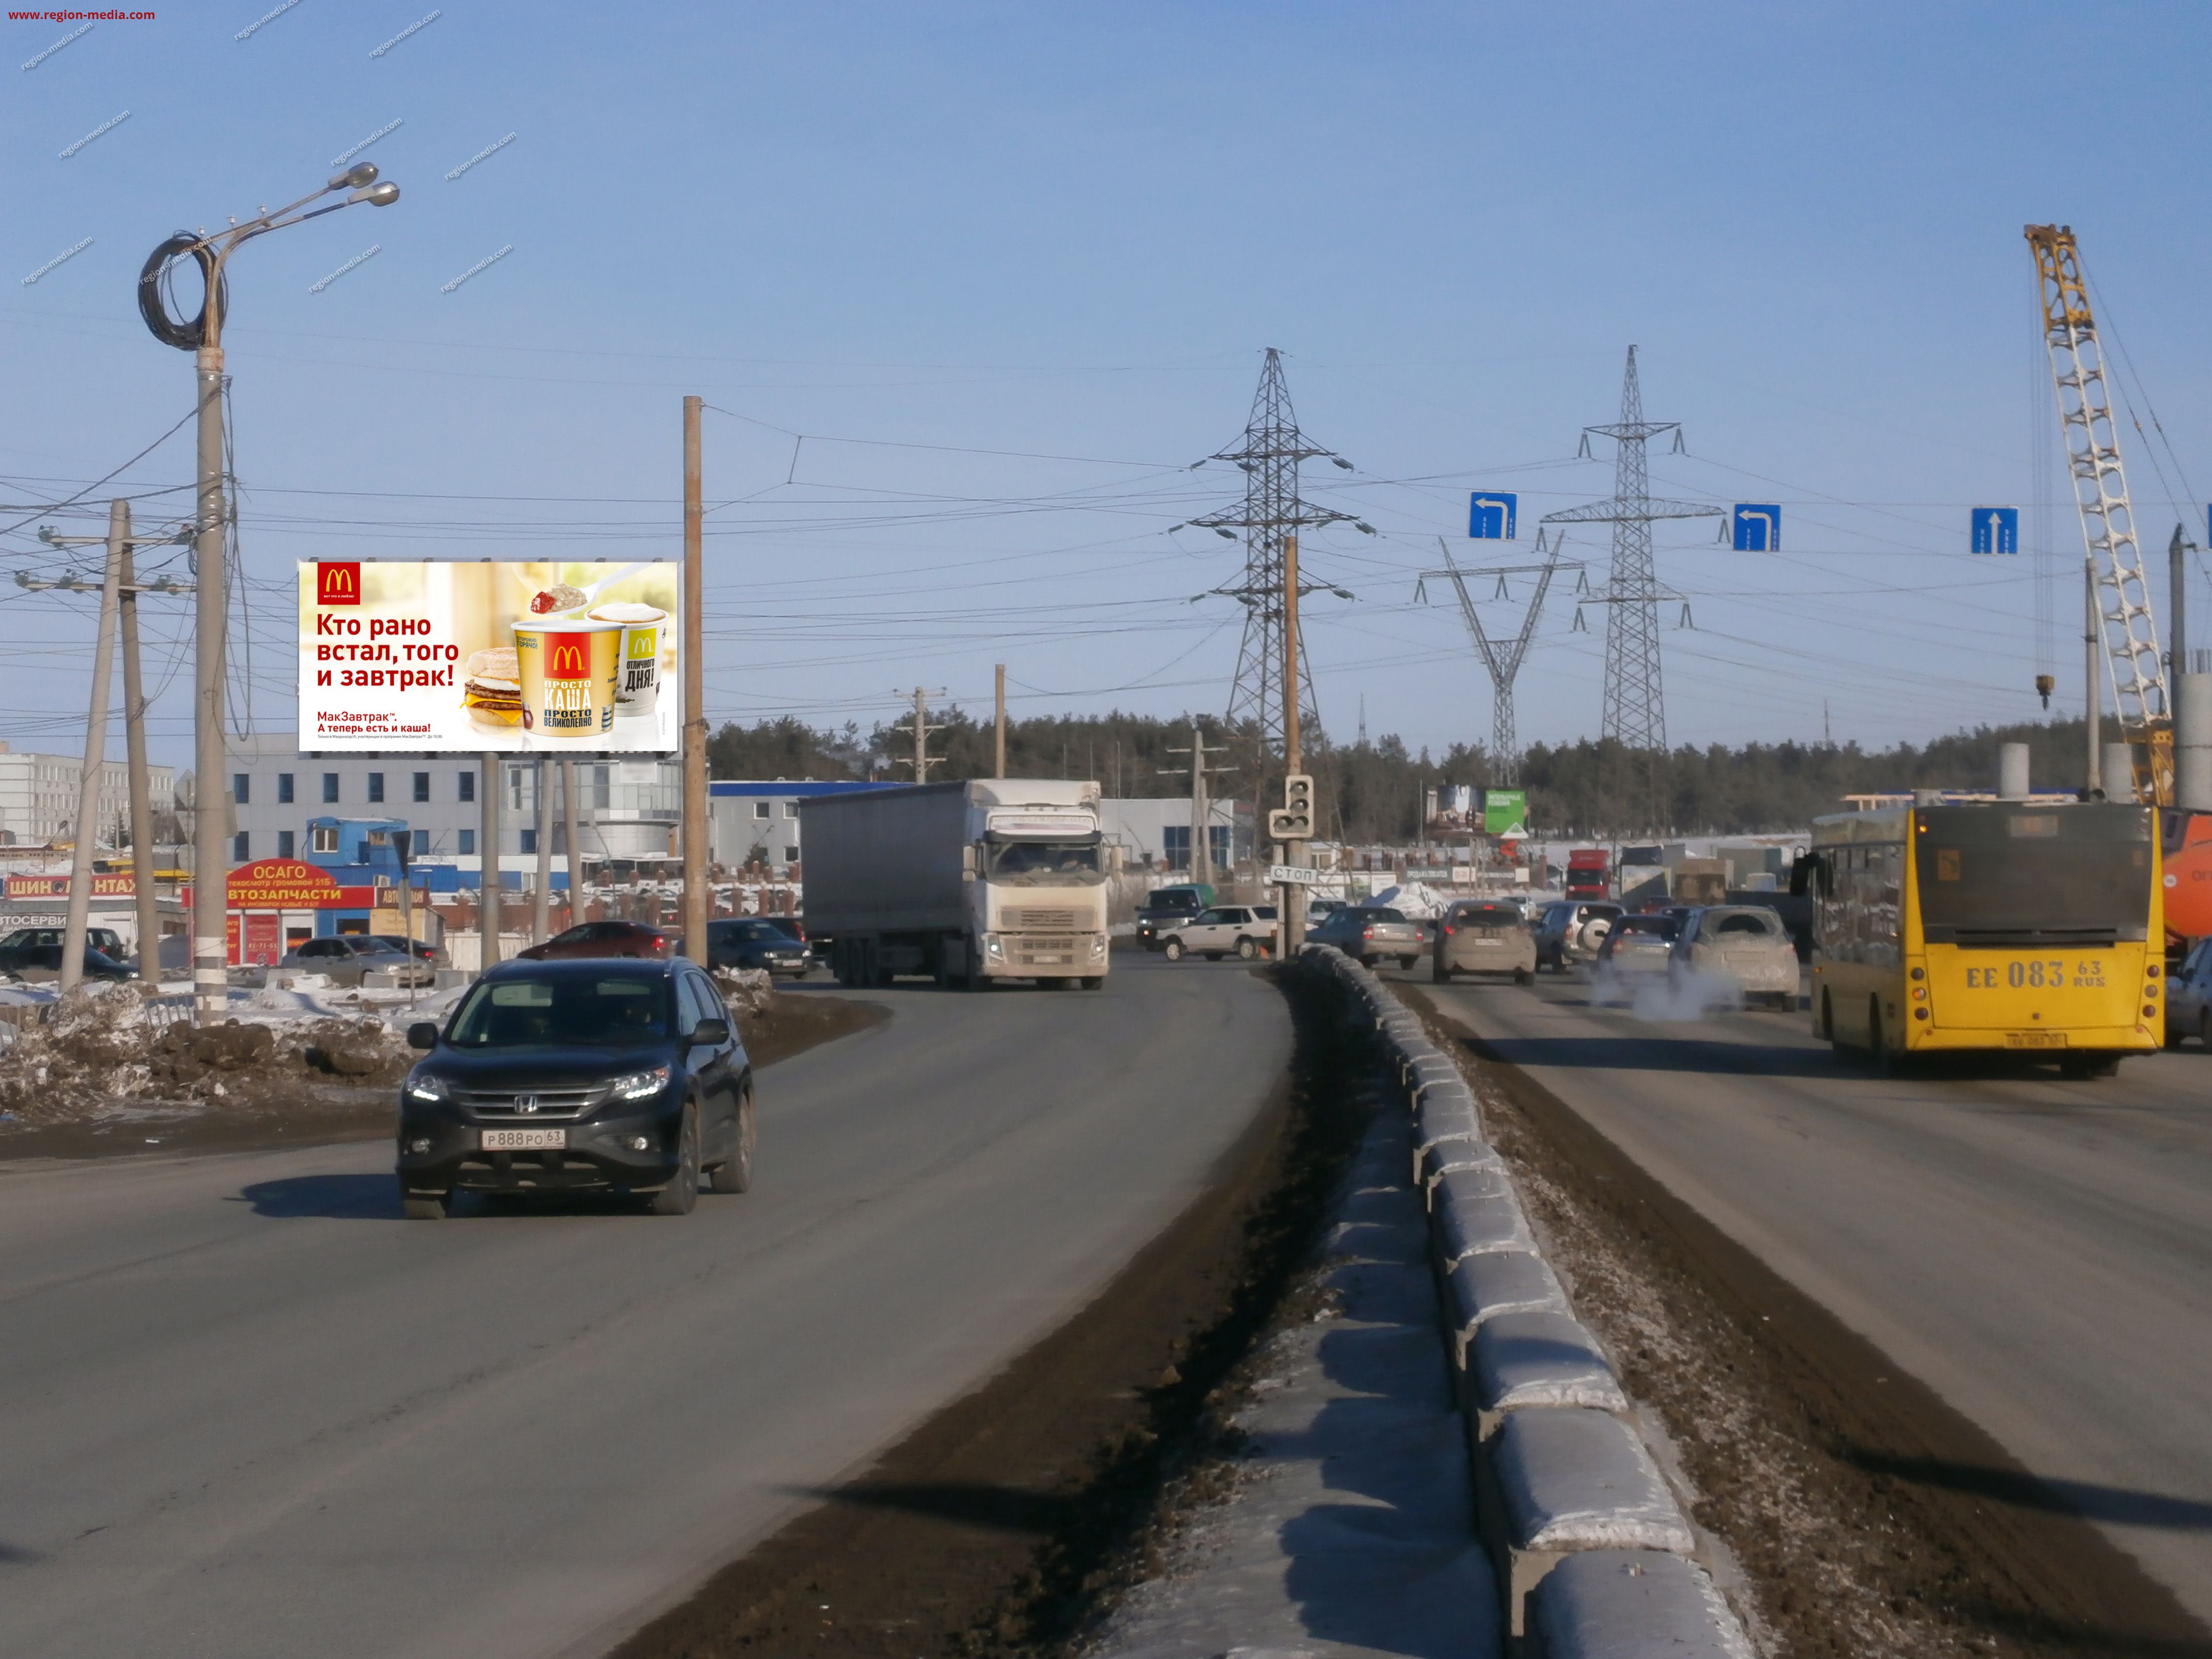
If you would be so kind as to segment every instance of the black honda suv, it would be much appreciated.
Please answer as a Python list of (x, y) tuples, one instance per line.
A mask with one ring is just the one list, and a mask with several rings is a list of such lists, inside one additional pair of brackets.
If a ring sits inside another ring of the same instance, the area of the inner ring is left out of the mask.
[(443, 1217), (456, 1189), (501, 1194), (591, 1192), (650, 1194), (654, 1214), (681, 1215), (691, 1211), (703, 1172), (714, 1192), (741, 1193), (750, 1187), (756, 1139), (750, 1061), (712, 981), (687, 960), (574, 959), (509, 962), (487, 971), (460, 1003), (443, 1032), (427, 1021), (410, 1027), (410, 1045), (428, 1051), (401, 1085), (397, 1171), (403, 1206), (410, 1219)]

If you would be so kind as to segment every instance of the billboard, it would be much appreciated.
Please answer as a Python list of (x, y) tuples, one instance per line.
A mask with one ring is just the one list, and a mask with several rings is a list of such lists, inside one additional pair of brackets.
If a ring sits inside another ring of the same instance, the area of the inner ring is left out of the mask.
[(1519, 836), (1526, 834), (1526, 791), (1516, 788), (1486, 788), (1483, 792), (1483, 829), (1486, 833), (1495, 836)]
[(672, 562), (598, 562), (329, 561), (299, 563), (300, 745), (303, 750), (392, 750), (663, 754), (678, 750), (682, 716), (678, 658), (683, 605), (678, 567)]

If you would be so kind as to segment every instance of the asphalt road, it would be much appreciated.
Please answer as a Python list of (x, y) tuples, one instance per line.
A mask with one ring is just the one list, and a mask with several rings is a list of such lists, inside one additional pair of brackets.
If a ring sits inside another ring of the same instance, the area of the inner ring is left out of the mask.
[(1927, 1383), (2106, 1531), (2199, 1616), (2212, 1621), (2212, 1056), (2196, 1048), (2130, 1059), (2114, 1080), (2072, 1083), (2035, 1069), (1881, 1079), (1813, 1039), (1807, 1014), (1731, 1013), (1672, 1020), (1590, 1006), (1587, 987), (1543, 975), (1530, 990), (1493, 985), (1441, 987), (1389, 968), (1387, 976), (1413, 980), (1704, 1215)]
[(880, 993), (894, 1019), (763, 1073), (757, 1187), (741, 1198), (704, 1194), (691, 1217), (467, 1211), (441, 1224), (399, 1220), (384, 1142), (273, 1153), (0, 1167), (0, 1652), (13, 1656), (530, 1656), (597, 1653), (1064, 1319), (1189, 1200), (1283, 1075), (1290, 1030), (1278, 993), (1232, 965), (1166, 964), (1121, 955), (1103, 992)]

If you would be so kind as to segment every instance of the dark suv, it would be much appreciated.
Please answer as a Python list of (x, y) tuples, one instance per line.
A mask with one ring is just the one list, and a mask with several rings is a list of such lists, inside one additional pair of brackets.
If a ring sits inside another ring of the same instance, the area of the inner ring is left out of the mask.
[(501, 1194), (588, 1192), (650, 1194), (654, 1214), (681, 1215), (691, 1211), (702, 1173), (716, 1193), (741, 1193), (750, 1186), (756, 1136), (750, 1062), (712, 981), (694, 964), (683, 960), (599, 959), (509, 962), (489, 970), (463, 1000), (443, 1032), (427, 1021), (410, 1027), (410, 1044), (428, 1052), (400, 1087), (397, 1171), (404, 1212), (410, 1219), (443, 1217), (456, 1189)]
[(1135, 910), (1135, 938), (1142, 949), (1157, 950), (1163, 937), (1181, 924), (1189, 922), (1212, 904), (1212, 889), (1194, 884), (1167, 887), (1153, 890)]

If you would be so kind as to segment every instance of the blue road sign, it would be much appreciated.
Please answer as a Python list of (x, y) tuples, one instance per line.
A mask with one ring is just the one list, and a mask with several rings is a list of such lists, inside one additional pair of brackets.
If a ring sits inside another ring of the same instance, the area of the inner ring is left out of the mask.
[(1471, 497), (1468, 537), (1479, 539), (1515, 539), (1517, 507), (1516, 493), (1476, 492)]
[(1978, 555), (2017, 555), (2019, 509), (2011, 507), (1975, 507), (1971, 510), (1971, 552)]
[(1732, 515), (1734, 551), (1779, 551), (1781, 516), (1778, 504), (1759, 503), (1740, 503), (1734, 506)]

